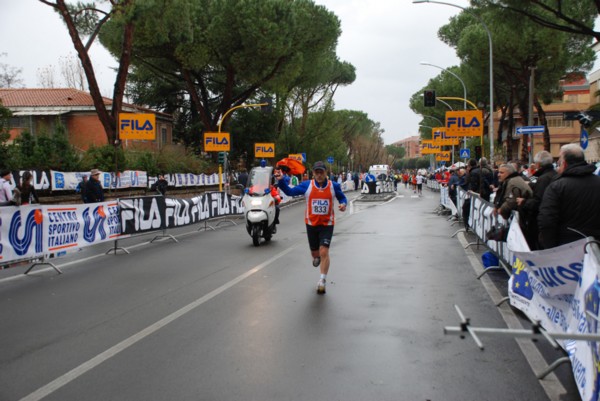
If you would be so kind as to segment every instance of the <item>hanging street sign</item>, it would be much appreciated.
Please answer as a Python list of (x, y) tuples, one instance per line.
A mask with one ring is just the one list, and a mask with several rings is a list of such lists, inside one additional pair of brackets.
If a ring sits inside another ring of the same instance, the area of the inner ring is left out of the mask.
[(543, 133), (545, 129), (545, 126), (525, 126), (521, 127), (517, 127), (516, 130), (516, 134), (519, 135), (526, 134), (530, 134)]
[(580, 145), (583, 150), (587, 149), (588, 143), (588, 132), (584, 129), (582, 127), (580, 137)]

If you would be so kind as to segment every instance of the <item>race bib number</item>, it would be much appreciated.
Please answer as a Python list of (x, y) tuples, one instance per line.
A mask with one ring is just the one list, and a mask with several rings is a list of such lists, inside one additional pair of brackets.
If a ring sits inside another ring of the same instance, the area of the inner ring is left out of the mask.
[(312, 200), (311, 208), (312, 210), (312, 214), (315, 215), (325, 215), (329, 214), (330, 201), (328, 200), (323, 199), (319, 199), (317, 200)]

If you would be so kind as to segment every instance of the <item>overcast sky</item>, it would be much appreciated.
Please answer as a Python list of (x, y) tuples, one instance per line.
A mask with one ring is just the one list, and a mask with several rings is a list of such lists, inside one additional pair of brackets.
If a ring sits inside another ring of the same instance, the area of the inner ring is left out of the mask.
[[(341, 60), (349, 62), (356, 67), (357, 79), (352, 85), (339, 89), (335, 97), (336, 109), (348, 109), (366, 112), (371, 120), (378, 122), (385, 131), (383, 137), (386, 144), (417, 134), (420, 117), (409, 110), (408, 103), (412, 94), (426, 85), (427, 81), (442, 70), (418, 64), (423, 61), (445, 68), (459, 64), (454, 51), (438, 39), (437, 31), (450, 17), (459, 13), (461, 9), (437, 4), (412, 4), (412, 0), (316, 0), (315, 3), (324, 5), (341, 19), (342, 32), (338, 45), (338, 54)], [(0, 0), (0, 55), (0, 62), (21, 69), (25, 87), (38, 87), (38, 69), (53, 65), (58, 72), (59, 58), (75, 54), (67, 30), (57, 14), (50, 7), (35, 0)], [(114, 81), (114, 74), (111, 68), (118, 65), (99, 44), (93, 44), (91, 55), (102, 93), (106, 96), (111, 97)], [(451, 0), (455, 5), (468, 6), (468, 0)]]

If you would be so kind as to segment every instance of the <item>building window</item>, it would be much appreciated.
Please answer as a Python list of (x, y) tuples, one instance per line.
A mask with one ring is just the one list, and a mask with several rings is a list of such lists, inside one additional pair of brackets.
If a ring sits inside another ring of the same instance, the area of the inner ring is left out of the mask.
[(166, 145), (167, 143), (167, 128), (165, 127), (161, 127), (161, 143), (162, 145)]
[(551, 116), (547, 117), (547, 124), (548, 128), (572, 128), (573, 126), (573, 121), (567, 121), (563, 120), (562, 116)]
[(12, 128), (29, 128), (29, 118), (24, 116), (14, 116), (10, 118), (9, 127)]
[(566, 96), (566, 103), (577, 103), (578, 100), (578, 96), (574, 94), (571, 94)]

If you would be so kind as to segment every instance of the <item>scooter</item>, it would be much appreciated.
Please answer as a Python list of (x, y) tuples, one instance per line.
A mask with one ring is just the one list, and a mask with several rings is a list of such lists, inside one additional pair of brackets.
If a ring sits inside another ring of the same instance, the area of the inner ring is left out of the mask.
[(254, 246), (260, 246), (260, 237), (270, 242), (275, 230), (275, 224), (276, 208), (275, 201), (271, 194), (270, 186), (273, 172), (273, 167), (268, 166), (254, 167), (250, 172), (248, 180), (248, 186), (245, 191), (242, 201), (244, 208), (245, 221), (247, 230), (252, 239)]

